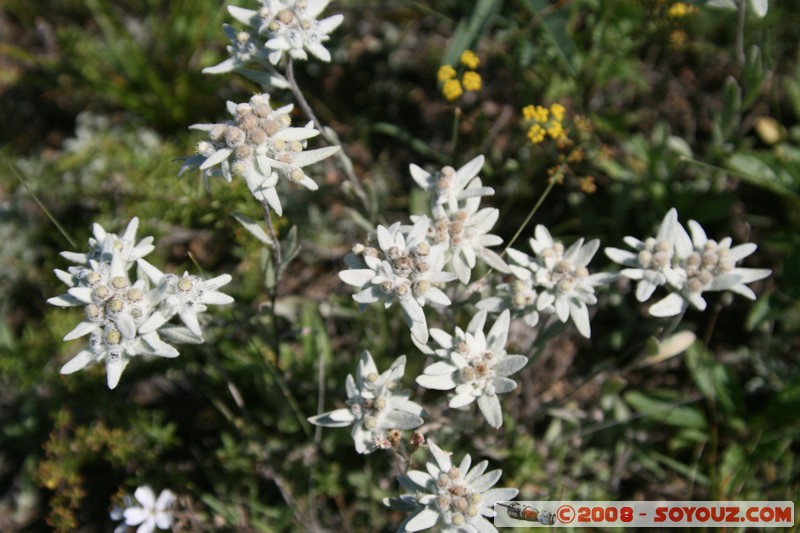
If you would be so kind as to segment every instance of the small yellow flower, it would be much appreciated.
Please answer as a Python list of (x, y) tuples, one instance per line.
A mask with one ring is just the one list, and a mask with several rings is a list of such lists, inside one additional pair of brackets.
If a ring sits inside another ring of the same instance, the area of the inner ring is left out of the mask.
[(523, 115), (526, 120), (542, 123), (547, 122), (549, 115), (549, 110), (542, 106), (536, 106), (530, 105), (523, 108)]
[(460, 62), (465, 66), (470, 69), (476, 69), (479, 64), (479, 59), (475, 53), (470, 50), (464, 50), (460, 57)]
[(565, 111), (565, 109), (563, 105), (557, 103), (550, 105), (550, 111), (556, 121), (562, 121)]
[(595, 178), (592, 176), (587, 176), (579, 178), (579, 186), (582, 191), (587, 194), (593, 194), (597, 189), (595, 182)]
[(523, 116), (526, 121), (530, 121), (534, 119), (533, 118), (535, 111), (535, 107), (532, 105), (527, 105), (529, 106), (525, 106), (522, 110)]
[(544, 140), (546, 133), (545, 129), (539, 124), (534, 124), (528, 131), (527, 135), (529, 139), (532, 144), (539, 144)]
[(677, 2), (669, 7), (667, 11), (667, 16), (670, 18), (681, 18), (686, 16), (695, 12), (695, 10), (697, 9), (682, 2)]
[(444, 82), (452, 79), (456, 77), (456, 72), (454, 68), (450, 65), (443, 65), (439, 67), (437, 73), (437, 77), (439, 82)]
[(456, 79), (451, 79), (444, 82), (442, 92), (446, 99), (450, 101), (453, 101), (460, 97), (463, 93), (460, 81)]
[(679, 50), (684, 47), (688, 39), (688, 35), (685, 31), (680, 29), (676, 29), (671, 32), (669, 38), (669, 44), (671, 48)]
[(477, 91), (481, 89), (482, 81), (480, 75), (476, 72), (472, 71), (468, 71), (463, 74), (462, 83), (464, 90), (469, 91)]
[(552, 121), (546, 128), (547, 133), (552, 139), (557, 140), (561, 139), (566, 137), (564, 130), (561, 123), (556, 121)]

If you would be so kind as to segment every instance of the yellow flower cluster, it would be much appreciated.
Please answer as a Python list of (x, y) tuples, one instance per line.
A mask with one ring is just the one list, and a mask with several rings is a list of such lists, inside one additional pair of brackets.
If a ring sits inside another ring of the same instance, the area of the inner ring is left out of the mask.
[(480, 62), (476, 54), (470, 50), (465, 50), (460, 57), (460, 63), (468, 69), (459, 80), (457, 70), (452, 65), (443, 65), (438, 69), (437, 76), (438, 81), (442, 84), (442, 93), (448, 101), (453, 101), (457, 99), (466, 91), (480, 91), (482, 84), (481, 76), (475, 70)]
[(529, 127), (527, 135), (532, 144), (538, 144), (544, 141), (547, 136), (556, 141), (565, 141), (567, 136), (562, 123), (566, 109), (560, 104), (556, 103), (547, 108), (540, 105), (529, 105), (522, 109), (524, 119), (529, 123)]
[(667, 10), (667, 16), (674, 19), (677, 18), (682, 18), (688, 15), (693, 14), (697, 12), (697, 8), (693, 6), (686, 4), (682, 2), (676, 2), (670, 6)]

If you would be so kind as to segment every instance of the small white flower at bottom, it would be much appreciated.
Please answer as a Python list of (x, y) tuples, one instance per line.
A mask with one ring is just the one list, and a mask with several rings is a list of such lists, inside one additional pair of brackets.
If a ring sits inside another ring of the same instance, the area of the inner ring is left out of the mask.
[(115, 531), (124, 531), (129, 526), (138, 526), (136, 533), (152, 533), (156, 528), (165, 530), (170, 529), (172, 522), (172, 515), (170, 509), (176, 498), (174, 494), (168, 490), (162, 491), (157, 500), (153, 491), (148, 485), (138, 487), (134, 495), (140, 506), (132, 506), (128, 496), (125, 500), (126, 508), (113, 510), (110, 517), (114, 520), (125, 519)]
[(395, 510), (414, 513), (400, 525), (398, 532), (415, 532), (441, 525), (441, 532), (498, 532), (488, 519), (496, 516), (494, 505), (499, 501), (509, 501), (519, 493), (517, 488), (504, 488), (492, 489), (503, 473), (499, 469), (485, 473), (489, 461), (483, 461), (471, 468), (471, 456), (466, 454), (457, 467), (451, 461), (451, 453), (443, 451), (434, 443), (429, 441), (428, 446), (431, 456), (426, 465), (426, 471), (411, 470), (398, 477), (398, 482), (409, 492), (397, 498), (384, 498), (384, 504)]

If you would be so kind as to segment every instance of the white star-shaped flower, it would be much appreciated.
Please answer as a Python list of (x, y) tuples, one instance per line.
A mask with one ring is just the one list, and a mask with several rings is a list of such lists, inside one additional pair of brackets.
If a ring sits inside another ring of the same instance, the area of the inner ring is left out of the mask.
[(155, 291), (160, 302), (159, 306), (139, 328), (139, 333), (148, 333), (156, 330), (177, 314), (186, 327), (194, 334), (200, 336), (202, 332), (197, 316), (206, 310), (208, 304), (215, 305), (223, 305), (233, 303), (233, 298), (217, 290), (231, 281), (232, 277), (227, 273), (208, 280), (203, 280), (197, 276), (191, 275), (186, 272), (180, 277), (173, 274), (165, 274), (145, 260), (140, 260), (139, 265), (155, 286)]
[(501, 406), (497, 395), (515, 390), (517, 384), (509, 376), (524, 367), (528, 359), (521, 355), (511, 355), (506, 352), (506, 344), (510, 323), (510, 314), (507, 310), (502, 313), (486, 335), (483, 330), (487, 315), (486, 311), (480, 311), (473, 317), (465, 332), (457, 327), (453, 336), (437, 328), (432, 328), (430, 334), (440, 347), (434, 351), (441, 360), (426, 367), (423, 374), (416, 379), (417, 383), (429, 389), (446, 390), (455, 389), (455, 394), (449, 402), (450, 408), (459, 408), (468, 405), (476, 400), (483, 416), (492, 427), (499, 428), (503, 423)]
[(680, 250), (679, 255), (687, 256), (691, 249), (691, 241), (683, 228), (678, 221), (677, 210), (673, 208), (669, 210), (663, 219), (655, 238), (649, 238), (643, 241), (631, 236), (624, 237), (625, 241), (636, 253), (611, 247), (605, 248), (605, 254), (613, 261), (626, 267), (619, 273), (625, 277), (638, 281), (636, 289), (636, 297), (638, 301), (643, 302), (649, 299), (658, 286), (664, 285), (670, 279), (679, 280), (686, 275), (680, 267), (673, 263), (676, 247)]
[(729, 237), (717, 242), (708, 238), (703, 228), (696, 221), (689, 221), (690, 236), (679, 222), (677, 210), (672, 208), (665, 216), (655, 237), (642, 241), (630, 236), (625, 238), (625, 242), (634, 249), (636, 253), (614, 248), (606, 248), (606, 256), (625, 267), (619, 274), (637, 282), (636, 299), (643, 302), (649, 299), (659, 286), (663, 286), (671, 293), (650, 307), (649, 312), (652, 316), (662, 317), (675, 316), (685, 311), (690, 305), (699, 310), (704, 310), (707, 304), (701, 293), (728, 290), (755, 300), (755, 294), (746, 284), (765, 278), (772, 273), (769, 269), (737, 268), (736, 263), (752, 254), (758, 247), (752, 242), (731, 247), (732, 241)]
[(264, 47), (267, 52), (270, 64), (277, 65), (286, 55), (294, 60), (308, 60), (308, 52), (322, 61), (328, 62), (332, 59), (330, 53), (323, 44), (330, 39), (330, 34), (343, 22), (343, 15), (338, 14), (319, 20), (318, 17), (327, 6), (330, 0), (262, 0), (262, 7), (258, 10), (252, 10), (235, 6), (228, 6), (229, 12), (235, 19), (252, 28), (265, 37)]
[(400, 381), (404, 375), (406, 357), (402, 355), (396, 359), (387, 371), (379, 375), (371, 354), (365, 350), (361, 355), (355, 378), (348, 374), (346, 382), (347, 408), (342, 408), (309, 418), (312, 424), (327, 427), (344, 427), (352, 425), (352, 434), (357, 453), (366, 454), (390, 446), (386, 433), (392, 429), (404, 430), (419, 427), (423, 422), (423, 408), (409, 399), (410, 391), (400, 389)]
[(683, 246), (679, 249), (676, 245), (676, 252), (683, 275), (669, 280), (670, 288), (673, 292), (650, 307), (649, 311), (652, 316), (663, 317), (674, 316), (683, 312), (690, 305), (701, 311), (705, 310), (707, 304), (702, 296), (702, 292), (721, 291), (729, 290), (752, 300), (756, 298), (755, 293), (746, 284), (769, 277), (772, 270), (736, 267), (736, 263), (754, 253), (757, 248), (756, 243), (747, 243), (731, 247), (732, 240), (729, 236), (717, 242), (708, 238), (703, 228), (693, 219), (688, 223), (691, 234), (691, 248)]
[(104, 362), (106, 367), (108, 389), (114, 389), (117, 385), (124, 370), (133, 356), (142, 355), (151, 355), (171, 358), (179, 356), (178, 350), (162, 341), (156, 332), (128, 337), (113, 325), (109, 323), (101, 330), (96, 330), (91, 333), (89, 339), (89, 348), (82, 350), (62, 366), (60, 373), (65, 375), (70, 374), (96, 363)]
[(410, 164), (410, 172), (412, 177), (419, 186), (433, 195), (433, 201), (435, 205), (448, 205), (451, 213), (458, 211), (458, 202), (468, 198), (485, 196), (494, 194), (494, 190), (490, 187), (483, 187), (480, 179), (476, 179), (484, 164), (485, 159), (483, 155), (479, 155), (457, 170), (447, 165), (437, 172), (431, 173), (414, 164)]
[(209, 139), (198, 144), (196, 155), (186, 158), (179, 172), (179, 176), (189, 169), (201, 169), (208, 188), (208, 178), (221, 174), (229, 183), (234, 175), (242, 176), (254, 197), (260, 201), (266, 202), (278, 215), (282, 214), (282, 206), (276, 188), (281, 177), (290, 182), (302, 185), (310, 190), (317, 190), (318, 186), (303, 169), (330, 156), (339, 150), (338, 146), (306, 150), (307, 140), (319, 135), (319, 131), (313, 128), (310, 123), (303, 127), (290, 127), (292, 104), (272, 109), (268, 93), (255, 94), (248, 103), (236, 104), (228, 101), (227, 107), (234, 119), (218, 124), (195, 124), (190, 128), (208, 132)]
[(136, 533), (152, 533), (156, 528), (166, 530), (171, 528), (172, 519), (171, 507), (177, 497), (170, 490), (163, 490), (156, 499), (154, 492), (148, 485), (137, 487), (134, 496), (140, 505), (134, 506), (128, 497), (126, 497), (126, 509), (115, 509), (111, 514), (112, 520), (125, 520), (118, 529), (124, 530), (129, 526), (138, 526)]
[(445, 245), (431, 246), (426, 238), (430, 221), (425, 217), (419, 217), (409, 231), (398, 222), (388, 228), (379, 225), (376, 230), (375, 242), (354, 247), (354, 253), (344, 258), (350, 269), (340, 272), (339, 276), (345, 283), (363, 289), (352, 297), (364, 309), (366, 305), (381, 301), (387, 309), (396, 301), (403, 308), (403, 315), (415, 340), (423, 344), (427, 343), (428, 335), (427, 323), (423, 308), (428, 302), (444, 306), (451, 305), (451, 300), (435, 285), (457, 279), (454, 273), (443, 271)]
[(595, 239), (585, 243), (582, 237), (565, 250), (563, 244), (554, 240), (548, 230), (542, 225), (537, 225), (534, 238), (529, 241), (536, 258), (509, 248), (507, 254), (513, 263), (510, 267), (513, 274), (523, 281), (531, 280), (533, 285), (539, 290), (535, 306), (539, 313), (548, 312), (552, 309), (561, 322), (566, 322), (570, 317), (581, 335), (588, 338), (592, 336), (587, 305), (594, 305), (597, 301), (593, 287), (609, 283), (615, 279), (615, 274), (603, 273), (589, 274), (587, 266), (599, 247), (599, 241)]
[(472, 532), (497, 533), (497, 528), (487, 519), (496, 516), (494, 505), (499, 501), (507, 501), (519, 494), (516, 488), (492, 488), (499, 480), (502, 474), (501, 469), (486, 472), (488, 461), (482, 461), (471, 468), (471, 458), (468, 453), (457, 466), (452, 462), (450, 453), (442, 450), (433, 442), (428, 441), (428, 446), (431, 458), (426, 465), (426, 471), (410, 470), (404, 475), (398, 476), (398, 481), (408, 493), (397, 498), (384, 499), (384, 504), (395, 510), (414, 513), (399, 526), (398, 533), (421, 531), (439, 525), (443, 533)]

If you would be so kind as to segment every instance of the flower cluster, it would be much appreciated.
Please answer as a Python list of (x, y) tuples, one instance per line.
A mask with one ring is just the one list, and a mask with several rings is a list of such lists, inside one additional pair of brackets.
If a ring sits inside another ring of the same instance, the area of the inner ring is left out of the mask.
[(327, 427), (343, 427), (353, 425), (352, 434), (357, 452), (363, 454), (371, 453), (379, 449), (387, 449), (393, 445), (389, 435), (391, 431), (412, 429), (420, 426), (423, 422), (423, 408), (409, 399), (410, 391), (400, 389), (400, 383), (405, 371), (405, 356), (398, 357), (387, 371), (379, 375), (375, 364), (369, 352), (364, 350), (359, 361), (355, 379), (349, 374), (346, 381), (347, 408), (342, 408), (309, 418), (312, 424)]
[(138, 526), (136, 533), (152, 533), (156, 528), (166, 530), (170, 529), (172, 525), (172, 515), (170, 509), (176, 499), (175, 494), (168, 490), (163, 490), (156, 499), (154, 492), (148, 485), (138, 487), (133, 495), (140, 505), (135, 505), (130, 496), (126, 495), (124, 499), (125, 508), (115, 507), (110, 514), (111, 519), (115, 521), (124, 520), (121, 524), (115, 528), (114, 533), (123, 533), (128, 530), (128, 526)]
[(719, 241), (709, 239), (701, 226), (691, 219), (688, 223), (691, 237), (679, 222), (677, 210), (673, 208), (664, 217), (655, 238), (649, 238), (644, 241), (628, 236), (624, 240), (635, 252), (606, 247), (605, 253), (611, 260), (624, 266), (620, 273), (624, 277), (637, 281), (636, 298), (641, 302), (648, 300), (658, 286), (665, 286), (670, 294), (651, 306), (648, 312), (653, 316), (662, 317), (675, 316), (685, 311), (690, 305), (702, 312), (707, 305), (701, 293), (715, 291), (731, 291), (753, 300), (756, 296), (746, 284), (763, 279), (771, 274), (771, 270), (736, 267), (736, 263), (752, 254), (758, 247), (752, 242), (731, 247), (732, 239), (727, 237)]
[(368, 304), (382, 301), (387, 309), (397, 300), (403, 310), (403, 316), (411, 330), (412, 337), (419, 343), (427, 343), (429, 333), (423, 306), (428, 302), (446, 306), (451, 304), (450, 299), (435, 284), (444, 283), (454, 280), (457, 275), (442, 270), (444, 263), (445, 244), (431, 245), (426, 238), (431, 221), (426, 217), (419, 217), (411, 228), (404, 227), (398, 222), (388, 227), (378, 226), (374, 236), (369, 236), (366, 243), (355, 245), (351, 254), (344, 258), (349, 269), (339, 272), (339, 278), (347, 284), (363, 289), (352, 297), (363, 309)]
[[(78, 264), (65, 271), (56, 269), (54, 274), (69, 287), (66, 294), (48, 299), (48, 303), (61, 307), (84, 306), (85, 318), (63, 340), (73, 340), (89, 334), (89, 348), (82, 350), (62, 367), (61, 374), (70, 374), (95, 363), (105, 362), (108, 388), (115, 388), (131, 357), (139, 355), (154, 355), (171, 358), (179, 355), (177, 349), (162, 340), (162, 335), (174, 342), (203, 343), (202, 332), (197, 315), (206, 310), (206, 304), (227, 304), (233, 301), (231, 297), (216, 291), (232, 279), (228, 274), (204, 281), (185, 272), (182, 277), (163, 273), (142, 258), (153, 250), (152, 237), (147, 237), (136, 243), (135, 236), (138, 226), (138, 219), (133, 217), (122, 236), (107, 232), (98, 224), (93, 225), (93, 238), (89, 239), (90, 249), (88, 253), (63, 252), (62, 256)], [(146, 273), (146, 278), (131, 282), (128, 272), (136, 264)], [(166, 324), (176, 313), (186, 327)]]
[(478, 304), (479, 308), (495, 312), (510, 309), (515, 315), (524, 317), (527, 323), (536, 324), (539, 313), (555, 314), (562, 323), (571, 318), (581, 335), (590, 338), (591, 330), (587, 305), (594, 305), (597, 301), (593, 287), (610, 283), (616, 277), (612, 274), (604, 273), (589, 274), (587, 266), (600, 246), (598, 239), (584, 243), (583, 237), (566, 249), (562, 243), (554, 240), (548, 230), (539, 224), (535, 229), (535, 238), (529, 240), (535, 257), (513, 249), (506, 250), (512, 263), (510, 268), (517, 280), (509, 286), (505, 292), (506, 297), (488, 297)]
[(303, 127), (290, 127), (292, 104), (272, 109), (269, 94), (255, 94), (248, 103), (236, 104), (228, 101), (227, 108), (233, 119), (220, 124), (194, 124), (191, 128), (208, 132), (209, 139), (197, 144), (197, 154), (186, 159), (180, 170), (179, 175), (188, 170), (198, 168), (202, 171), (207, 185), (209, 177), (220, 174), (230, 183), (234, 174), (243, 177), (255, 198), (266, 203), (278, 214), (282, 214), (282, 208), (276, 188), (280, 177), (303, 186), (311, 190), (317, 190), (318, 186), (305, 172), (302, 168), (327, 158), (339, 150), (338, 145), (305, 151), (307, 139), (317, 136), (319, 131), (311, 127), (311, 122)]
[(230, 57), (217, 65), (203, 70), (207, 73), (221, 73), (244, 69), (247, 64), (254, 62), (263, 66), (276, 65), (287, 57), (293, 60), (308, 60), (308, 52), (324, 62), (331, 61), (331, 55), (323, 44), (330, 39), (329, 34), (343, 22), (343, 15), (337, 14), (318, 21), (319, 16), (328, 4), (330, 0), (262, 0), (262, 6), (257, 11), (236, 6), (228, 6), (228, 10), (232, 17), (249, 28), (245, 31), (238, 31), (227, 24), (224, 28), (232, 43), (228, 48)]
[(456, 68), (451, 65), (447, 64), (440, 66), (437, 72), (438, 81), (442, 84), (442, 93), (448, 101), (453, 101), (459, 98), (465, 91), (472, 92), (481, 90), (482, 81), (481, 76), (475, 71), (479, 64), (479, 59), (475, 53), (470, 50), (465, 50), (460, 57), (460, 65), (466, 68), (459, 80)]
[(384, 504), (397, 511), (414, 513), (400, 525), (398, 532), (414, 532), (440, 525), (443, 532), (459, 532), (464, 531), (497, 532), (496, 527), (486, 519), (496, 516), (493, 506), (498, 502), (510, 500), (518, 494), (518, 488), (492, 488), (503, 474), (499, 469), (485, 473), (489, 461), (483, 461), (472, 467), (471, 457), (467, 453), (457, 467), (453, 464), (450, 453), (442, 450), (434, 443), (429, 441), (428, 446), (431, 456), (426, 465), (426, 472), (411, 469), (404, 475), (398, 476), (398, 482), (409, 492), (397, 498), (384, 498)]
[(476, 259), (480, 258), (490, 266), (498, 271), (508, 273), (508, 267), (501, 257), (488, 247), (502, 244), (502, 238), (488, 233), (499, 219), (499, 210), (495, 208), (487, 208), (479, 209), (482, 196), (494, 194), (494, 189), (482, 185), (481, 179), (477, 175), (483, 165), (484, 158), (481, 154), (457, 171), (453, 167), (446, 166), (439, 172), (432, 174), (412, 164), (409, 171), (418, 185), (432, 194), (430, 212), (433, 223), (429, 226), (428, 237), (436, 244), (443, 244), (447, 246), (445, 264), (450, 264), (461, 282), (465, 284), (469, 282), (472, 270), (476, 267)]
[(695, 13), (699, 10), (695, 6), (687, 4), (683, 2), (677, 2), (670, 5), (667, 9), (667, 16), (672, 19), (682, 18)]
[(426, 367), (422, 375), (417, 378), (417, 383), (429, 389), (446, 390), (455, 389), (455, 394), (449, 402), (450, 408), (459, 408), (468, 405), (476, 400), (483, 415), (491, 427), (500, 428), (503, 422), (501, 406), (497, 395), (514, 390), (517, 385), (509, 376), (524, 367), (528, 359), (521, 355), (508, 355), (505, 348), (510, 324), (510, 313), (506, 310), (499, 316), (487, 335), (483, 331), (487, 315), (486, 311), (480, 311), (473, 317), (465, 332), (457, 327), (453, 336), (439, 329), (432, 328), (430, 334), (440, 347), (434, 351), (440, 360)]
[(532, 144), (538, 144), (544, 141), (547, 136), (556, 141), (565, 141), (567, 137), (563, 124), (565, 109), (561, 104), (556, 103), (551, 105), (549, 109), (540, 105), (528, 105), (522, 109), (523, 117), (526, 122), (528, 130), (527, 133), (528, 138)]

